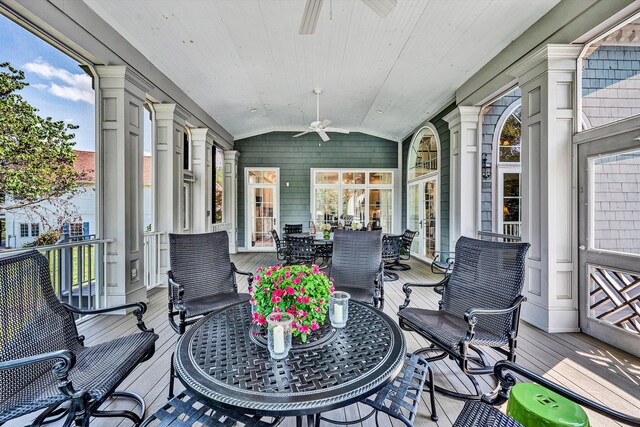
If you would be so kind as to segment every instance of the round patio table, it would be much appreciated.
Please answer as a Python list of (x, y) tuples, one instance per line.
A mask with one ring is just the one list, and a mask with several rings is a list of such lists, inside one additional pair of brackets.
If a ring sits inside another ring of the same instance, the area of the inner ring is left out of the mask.
[(368, 305), (351, 301), (347, 326), (341, 329), (331, 328), (329, 318), (322, 328), (323, 332), (305, 344), (294, 345), (287, 358), (277, 361), (270, 359), (263, 335), (259, 335), (251, 324), (250, 304), (242, 302), (205, 316), (186, 332), (178, 341), (175, 362), (176, 373), (184, 385), (205, 401), (239, 410), (245, 413), (269, 416), (298, 416), (297, 425), (302, 424), (302, 417), (306, 415), (308, 424), (314, 423), (314, 415), (352, 404), (376, 392), (393, 379), (401, 370), (405, 359), (406, 343), (401, 329), (389, 316)]

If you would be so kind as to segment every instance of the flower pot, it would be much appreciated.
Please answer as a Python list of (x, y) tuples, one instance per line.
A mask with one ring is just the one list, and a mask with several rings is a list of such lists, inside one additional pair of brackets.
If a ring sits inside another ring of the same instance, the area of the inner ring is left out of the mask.
[(325, 230), (323, 233), (324, 237), (325, 240), (329, 240), (330, 238), (330, 232), (329, 230)]

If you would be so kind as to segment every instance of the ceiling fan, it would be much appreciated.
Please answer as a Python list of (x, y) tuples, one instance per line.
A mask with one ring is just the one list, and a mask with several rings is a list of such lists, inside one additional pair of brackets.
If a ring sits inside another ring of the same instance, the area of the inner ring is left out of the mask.
[[(315, 31), (322, 6), (324, 0), (307, 0), (299, 31), (299, 34), (313, 34)], [(381, 17), (386, 17), (393, 9), (397, 4), (397, 0), (360, 0)]]
[(326, 132), (334, 132), (346, 134), (349, 134), (349, 130), (338, 128), (328, 127), (328, 125), (332, 123), (330, 120), (325, 119), (320, 122), (319, 115), (319, 97), (322, 92), (322, 89), (314, 89), (313, 92), (316, 96), (317, 104), (317, 114), (316, 121), (311, 122), (309, 126), (308, 130), (295, 135), (293, 137), (298, 137), (312, 132), (316, 132), (321, 138), (324, 142), (330, 141), (330, 139)]

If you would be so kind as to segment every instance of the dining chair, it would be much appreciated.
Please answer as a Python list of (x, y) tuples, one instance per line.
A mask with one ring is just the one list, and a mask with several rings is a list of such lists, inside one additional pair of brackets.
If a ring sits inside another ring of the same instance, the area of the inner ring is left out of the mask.
[(277, 232), (274, 228), (271, 232), (272, 237), (276, 245), (276, 256), (278, 260), (282, 261), (286, 261), (288, 258), (288, 249), (285, 241), (282, 241), (279, 237)]
[(287, 264), (301, 264), (310, 265), (315, 262), (316, 254), (316, 248), (313, 242), (313, 237), (309, 236), (303, 237), (297, 237), (289, 236), (287, 240), (287, 253), (288, 257)]
[(397, 263), (401, 253), (402, 239), (402, 235), (397, 235), (383, 234), (382, 243), (382, 259), (385, 265), (384, 275), (387, 281), (394, 281), (399, 279), (399, 275), (389, 270), (389, 267), (394, 265)]
[(404, 271), (412, 269), (408, 264), (400, 262), (403, 261), (408, 261), (411, 257), (411, 248), (414, 238), (417, 234), (417, 231), (413, 231), (407, 228), (402, 235), (401, 240), (400, 254), (392, 263), (385, 265), (385, 269), (390, 270), (400, 270)]
[[(504, 355), (510, 361), (515, 361), (521, 304), (526, 300), (522, 295), (525, 275), (525, 260), (529, 243), (509, 243), (485, 241), (461, 236), (456, 245), (456, 263), (452, 273), (440, 282), (427, 284), (407, 283), (402, 287), (406, 297), (398, 313), (400, 326), (406, 330), (416, 332), (428, 340), (431, 346), (416, 350), (418, 354), (433, 352), (437, 354), (426, 358), (430, 362), (450, 357), (457, 362), (462, 371), (472, 383), (476, 391), (475, 395), (461, 394), (436, 386), (436, 390), (451, 397), (465, 399), (479, 399), (481, 392), (475, 375), (492, 374), (493, 367), (480, 347), (491, 348)], [(409, 307), (412, 288), (443, 288), (439, 311), (416, 307)]]
[(382, 231), (354, 232), (346, 230), (336, 230), (334, 234), (332, 259), (327, 268), (328, 275), (334, 279), (335, 289), (350, 293), (352, 299), (374, 305), (382, 310), (384, 306), (384, 282), (382, 254)]
[[(137, 426), (146, 412), (143, 397), (131, 392), (115, 390), (136, 367), (153, 356), (158, 336), (142, 322), (147, 306), (141, 302), (93, 310), (82, 310), (60, 302), (56, 296), (51, 280), (49, 260), (37, 251), (31, 250), (0, 258), (0, 331), (0, 425), (32, 412), (41, 411), (31, 424), (37, 426), (65, 418), (64, 426), (73, 424), (87, 426), (92, 417), (128, 418)], [(84, 346), (85, 337), (79, 334), (73, 315), (90, 315), (133, 310), (140, 332), (122, 336), (91, 346)], [(141, 416), (131, 411), (99, 409), (109, 398), (122, 398), (131, 400), (139, 406)]]
[(303, 233), (303, 225), (301, 224), (285, 224), (284, 229), (285, 239), (287, 234)]

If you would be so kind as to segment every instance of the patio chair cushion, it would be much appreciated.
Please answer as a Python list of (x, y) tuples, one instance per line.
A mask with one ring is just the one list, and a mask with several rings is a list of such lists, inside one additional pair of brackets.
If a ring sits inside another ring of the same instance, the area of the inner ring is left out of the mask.
[(462, 411), (454, 423), (452, 427), (523, 427), (522, 425), (509, 417), (494, 407), (482, 402), (476, 401), (467, 401), (464, 406)]
[(227, 292), (188, 300), (185, 301), (186, 313), (187, 317), (191, 317), (203, 315), (231, 305), (236, 303), (250, 300), (250, 295), (245, 293)]
[[(149, 332), (141, 332), (89, 347), (83, 347), (76, 351), (76, 365), (69, 371), (69, 378), (75, 390), (87, 391), (91, 398), (98, 400), (105, 396), (136, 366), (146, 353), (152, 350), (159, 335)], [(51, 372), (47, 370), (27, 387), (19, 391), (5, 401), (0, 402), (0, 422), (66, 401), (68, 398), (60, 393), (56, 381)], [(4, 407), (12, 408), (5, 412)], [(38, 394), (34, 395), (36, 389)]]
[[(409, 307), (402, 310), (398, 313), (399, 317), (416, 326), (416, 328), (437, 340), (443, 346), (449, 349), (457, 350), (460, 341), (466, 334), (469, 328), (468, 324), (463, 318), (454, 316), (441, 311), (413, 308)], [(471, 344), (486, 345), (486, 346), (499, 347), (508, 344), (508, 339), (484, 329), (479, 325), (475, 326), (475, 334)]]

